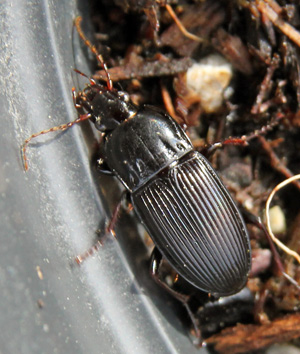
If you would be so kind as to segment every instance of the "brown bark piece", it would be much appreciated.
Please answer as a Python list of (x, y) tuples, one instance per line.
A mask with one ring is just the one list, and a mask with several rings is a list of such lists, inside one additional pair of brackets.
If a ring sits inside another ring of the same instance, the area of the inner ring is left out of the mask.
[[(181, 72), (185, 72), (193, 63), (192, 59), (186, 57), (179, 59), (173, 59), (166, 61), (161, 60), (151, 61), (146, 61), (136, 66), (130, 63), (126, 65), (122, 66), (115, 67), (108, 70), (112, 81), (117, 81), (136, 78), (153, 77), (169, 76), (177, 74)], [(102, 70), (97, 72), (93, 77), (96, 80), (106, 80), (106, 73)]]
[(244, 325), (240, 324), (234, 327), (225, 329), (221, 333), (211, 336), (205, 341), (208, 345), (212, 345), (217, 352), (224, 354), (233, 354), (244, 353), (263, 348), (275, 343), (286, 342), (300, 337), (300, 313), (289, 315), (278, 319), (268, 324), (262, 325)]

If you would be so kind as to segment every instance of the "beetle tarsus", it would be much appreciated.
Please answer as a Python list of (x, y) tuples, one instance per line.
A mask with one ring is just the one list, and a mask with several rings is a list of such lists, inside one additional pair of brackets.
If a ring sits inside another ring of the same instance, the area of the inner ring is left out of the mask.
[(103, 244), (103, 240), (98, 240), (96, 243), (85, 252), (83, 254), (76, 256), (75, 261), (78, 265), (81, 265), (84, 261), (98, 252), (100, 248)]
[(96, 254), (103, 245), (105, 241), (110, 234), (112, 234), (116, 239), (116, 234), (114, 230), (115, 227), (120, 213), (123, 200), (127, 195), (127, 191), (124, 191), (121, 196), (120, 200), (116, 206), (112, 214), (112, 216), (105, 230), (104, 235), (100, 236), (101, 238), (95, 244), (82, 254), (77, 256), (76, 255), (75, 262), (79, 265), (80, 265), (87, 259), (92, 256)]

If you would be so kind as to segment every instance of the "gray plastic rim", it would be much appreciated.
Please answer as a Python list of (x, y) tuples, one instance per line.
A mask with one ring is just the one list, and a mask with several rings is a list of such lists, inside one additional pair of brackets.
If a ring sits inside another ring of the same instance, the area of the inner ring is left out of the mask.
[(1, 317), (0, 352), (8, 353), (200, 353), (193, 345), (174, 310), (178, 304), (156, 286), (149, 277), (144, 261), (146, 250), (136, 238), (137, 230), (135, 219), (128, 217), (121, 221), (116, 231), (120, 242), (108, 241), (98, 254), (80, 267), (72, 267), (75, 255), (87, 249), (95, 241), (95, 232), (106, 220), (107, 211), (112, 209), (120, 193), (120, 185), (108, 177), (93, 177), (90, 161), (90, 147), (95, 141), (93, 130), (87, 125), (76, 127), (65, 133), (47, 135), (36, 141), (28, 151), (30, 169), (26, 174), (23, 170), (19, 149), (23, 141), (34, 132), (73, 120), (77, 116), (71, 98), (71, 88), (74, 84), (74, 49), (77, 68), (83, 71), (87, 69), (84, 56), (78, 49), (76, 40), (72, 41), (72, 21), (80, 13), (86, 18), (84, 11), (80, 11), (73, 0), (55, 1), (33, 1), (17, 0), (0, 4), (1, 27), (0, 76), (2, 130), (0, 144), (1, 215), (0, 282), (1, 286), (0, 301)]

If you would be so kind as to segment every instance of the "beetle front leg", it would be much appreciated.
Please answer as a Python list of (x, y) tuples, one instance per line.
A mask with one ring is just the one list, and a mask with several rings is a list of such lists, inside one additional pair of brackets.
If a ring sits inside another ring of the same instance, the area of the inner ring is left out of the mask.
[(191, 321), (195, 331), (195, 335), (197, 339), (197, 345), (201, 346), (205, 344), (202, 339), (201, 330), (200, 330), (198, 321), (194, 315), (189, 305), (190, 296), (176, 291), (169, 286), (160, 278), (159, 269), (163, 256), (155, 246), (151, 256), (150, 273), (151, 277), (153, 278), (155, 282), (170, 294), (177, 300), (181, 302), (186, 309)]
[(200, 153), (206, 157), (207, 158), (208, 158), (214, 154), (217, 150), (222, 148), (227, 145), (233, 145), (238, 146), (236, 145), (243, 146), (248, 146), (248, 142), (245, 139), (241, 138), (229, 138), (225, 140), (220, 142), (217, 142), (213, 144), (207, 145), (203, 148), (199, 149)]
[[(258, 130), (256, 130), (251, 133), (247, 135), (242, 136), (241, 138), (235, 137), (230, 137), (220, 142), (216, 142), (216, 143), (209, 145), (208, 145), (199, 151), (207, 158), (209, 157), (217, 150), (227, 145), (231, 145), (248, 146), (249, 142), (250, 141), (256, 138), (261, 137), (278, 125), (280, 121), (284, 116), (280, 114), (275, 118), (275, 119), (268, 124), (263, 126)], [(196, 150), (198, 150), (197, 146), (196, 148), (195, 146)]]
[(113, 175), (113, 172), (111, 171), (106, 163), (103, 158), (100, 157), (97, 161), (97, 169), (100, 173), (108, 175)]

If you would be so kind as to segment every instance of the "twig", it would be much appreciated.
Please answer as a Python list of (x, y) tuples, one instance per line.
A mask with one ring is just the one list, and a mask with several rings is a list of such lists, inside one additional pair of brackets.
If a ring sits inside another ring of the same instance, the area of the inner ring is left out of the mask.
[(265, 3), (267, 2), (260, 0), (258, 1), (257, 2), (257, 7), (259, 11), (263, 14), (278, 28), (291, 40), (295, 43), (300, 47), (300, 33), (292, 26), (283, 20), (279, 17), (277, 12), (274, 9), (277, 4), (278, 7), (278, 4), (274, 1), (267, 1), (270, 3), (268, 4)]
[(276, 186), (272, 191), (267, 200), (266, 205), (266, 211), (265, 209), (267, 228), (270, 235), (270, 236), (275, 244), (288, 254), (293, 257), (300, 263), (300, 257), (298, 253), (292, 250), (286, 246), (279, 240), (275, 236), (272, 231), (269, 212), (270, 204), (272, 200), (272, 199), (276, 192), (288, 184), (298, 179), (300, 179), (300, 174), (293, 176), (292, 177), (285, 180)]
[[(265, 151), (266, 151), (270, 158), (270, 162), (272, 167), (282, 174), (287, 178), (291, 178), (294, 174), (282, 163), (273, 150), (270, 145), (264, 137), (260, 135), (257, 136), (257, 137), (261, 143)], [(298, 181), (294, 180), (293, 182), (296, 187), (300, 190), (300, 184)]]

